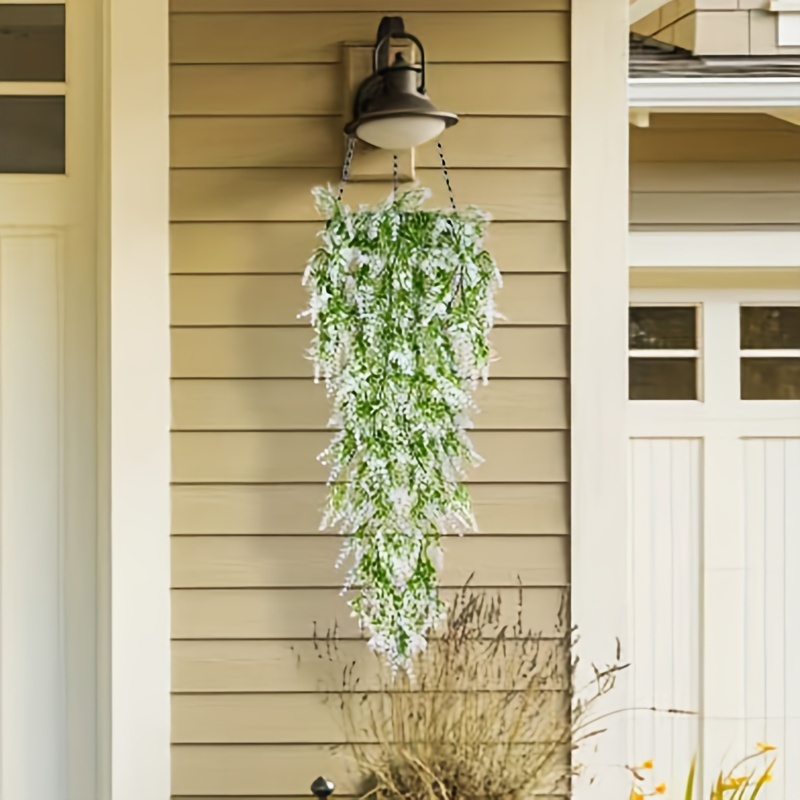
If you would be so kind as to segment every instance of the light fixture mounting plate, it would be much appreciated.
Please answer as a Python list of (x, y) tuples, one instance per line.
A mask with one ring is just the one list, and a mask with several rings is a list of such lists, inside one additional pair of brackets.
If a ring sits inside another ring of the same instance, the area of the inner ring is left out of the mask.
[[(343, 47), (344, 83), (344, 93), (342, 119), (347, 122), (351, 117), (357, 91), (364, 80), (373, 73), (374, 43), (345, 43)], [(356, 141), (350, 173), (350, 181), (356, 182), (363, 181), (393, 181), (393, 153), (372, 147), (360, 141)], [(415, 181), (415, 149), (398, 152), (398, 177), (401, 183)], [(409, 41), (391, 41), (390, 46), (390, 58), (393, 59), (396, 53), (401, 53), (409, 61), (413, 61), (413, 47)]]

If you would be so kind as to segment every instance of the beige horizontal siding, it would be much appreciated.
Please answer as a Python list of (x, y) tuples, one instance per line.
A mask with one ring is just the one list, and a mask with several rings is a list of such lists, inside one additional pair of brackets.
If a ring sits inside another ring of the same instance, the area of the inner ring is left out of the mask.
[(665, 162), (634, 164), (631, 173), (631, 187), (634, 193), (698, 193), (721, 192), (741, 194), (776, 193), (797, 194), (800, 186), (800, 158), (796, 161), (753, 163), (749, 162)]
[[(174, 382), (172, 389), (173, 430), (325, 430), (330, 416), (330, 405), (323, 385), (307, 380), (225, 380), (183, 380)], [(567, 383), (562, 380), (498, 380), (488, 386), (479, 388), (475, 396), (482, 410), (475, 417), (476, 429), (567, 429)]]
[(669, 225), (749, 227), (768, 226), (797, 227), (800, 223), (800, 128), (763, 114), (713, 115), (691, 114), (665, 114), (651, 116), (651, 128), (631, 128), (631, 224), (642, 229)]
[(665, 223), (688, 225), (696, 224), (754, 226), (771, 224), (800, 225), (800, 192), (695, 192), (633, 193), (631, 200), (631, 219), (633, 223), (651, 226)]
[[(178, 535), (230, 535), (311, 534), (318, 531), (327, 488), (321, 483), (316, 485), (279, 484), (275, 485), (176, 485), (173, 490), (173, 534)], [(471, 491), (478, 527), (482, 534), (500, 534), (526, 536), (568, 533), (568, 488), (561, 483), (550, 484), (472, 484)]]
[[(271, 693), (267, 694), (176, 695), (173, 699), (173, 716), (181, 723), (172, 727), (172, 741), (181, 744), (209, 743), (246, 744), (266, 743), (279, 744), (289, 742), (297, 744), (344, 743), (346, 734), (339, 711), (341, 699), (314, 693), (293, 693), (284, 694)], [(352, 699), (351, 713), (361, 725), (367, 723), (371, 714), (380, 712), (382, 699), (373, 695), (359, 695)], [(568, 705), (565, 692), (552, 691), (543, 699), (541, 713), (548, 716), (567, 712)], [(376, 739), (361, 735), (362, 742), (374, 743)]]
[[(280, 537), (250, 536), (186, 536), (173, 538), (172, 555), (173, 561), (172, 580), (174, 588), (273, 588), (338, 587), (344, 573), (334, 566), (342, 543), (338, 536), (292, 536)], [(527, 586), (563, 586), (567, 581), (567, 539), (562, 536), (527, 537), (522, 543), (516, 537), (474, 536), (448, 537), (445, 543), (445, 567), (442, 579), (444, 586), (463, 586), (474, 572), (475, 582), (487, 586), (514, 586), (520, 583)]]
[[(178, 639), (251, 639), (308, 640), (335, 630), (342, 639), (355, 639), (361, 637), (358, 625), (351, 615), (339, 588), (301, 589), (182, 589), (173, 591), (172, 608), (173, 638)], [(563, 602), (563, 589), (539, 588), (499, 589), (494, 592), (501, 598), (506, 621), (512, 626), (517, 620), (519, 610), (524, 628), (542, 632), (546, 636), (554, 636), (558, 630), (558, 614)], [(453, 598), (453, 590), (443, 589), (443, 598)], [(521, 593), (522, 601), (518, 610), (518, 598)]]
[[(214, 65), (175, 65), (171, 69), (171, 113), (176, 116), (190, 115), (343, 115), (341, 69), (335, 65), (324, 64)], [(561, 63), (478, 64), (462, 63), (458, 64), (432, 64), (428, 73), (430, 86), (435, 88), (435, 101), (439, 106), (463, 115), (566, 116), (569, 110), (569, 67)]]
[[(319, 221), (309, 222), (191, 223), (175, 224), (172, 228), (172, 272), (179, 273), (302, 273), (318, 239)], [(567, 269), (566, 224), (562, 222), (495, 222), (489, 229), (487, 244), (503, 272), (561, 272)]]
[[(172, 662), (173, 688), (176, 693), (208, 694), (241, 693), (337, 692), (342, 686), (342, 664), (352, 663), (355, 677), (364, 691), (378, 691), (386, 677), (378, 657), (363, 658), (363, 642), (351, 640), (341, 640), (336, 642), (240, 640), (220, 641), (181, 640), (172, 643)], [(547, 640), (540, 643), (539, 655), (542, 659), (556, 658), (564, 664), (564, 652), (558, 640)], [(548, 684), (553, 689), (563, 689), (569, 685), (565, 669)], [(486, 644), (476, 642), (472, 647), (477, 658)], [(502, 677), (498, 677), (495, 686), (503, 686)], [(516, 645), (509, 641), (508, 647), (511, 651)], [(438, 645), (435, 640), (430, 646), (434, 650)], [(518, 687), (525, 685), (521, 677)]]
[[(495, 218), (487, 241), (506, 278), (497, 302), (505, 318), (493, 334), (493, 382), (479, 392), (474, 443), (487, 462), (469, 475), (480, 535), (447, 539), (444, 584), (458, 587), (474, 572), (473, 585), (499, 592), (508, 623), (515, 622), (520, 597), (523, 625), (552, 637), (569, 579), (568, 386), (568, 313), (569, 21), (567, 0), (400, 0), (390, 8), (365, 0), (172, 0), (171, 132), (172, 174), (173, 552), (173, 792), (184, 799), (305, 797), (311, 781), (321, 772), (337, 782), (337, 797), (356, 793), (357, 779), (327, 745), (342, 740), (341, 724), (329, 695), (340, 685), (342, 660), (357, 660), (366, 685), (376, 686), (375, 664), (339, 590), (342, 575), (333, 568), (342, 540), (319, 528), (328, 474), (315, 458), (330, 440), (325, 390), (311, 381), (308, 321), (296, 317), (308, 301), (299, 279), (322, 227), (310, 193), (312, 186), (339, 181), (342, 152), (342, 41), (372, 41), (382, 13), (400, 13), (429, 50), (428, 85), (433, 102), (463, 117), (442, 139), (458, 204), (479, 204)], [(433, 189), (432, 206), (447, 206), (448, 197), (433, 145), (416, 153), (417, 180)], [(349, 184), (344, 199), (352, 205), (384, 198), (388, 184)], [(314, 638), (336, 628), (340, 640), (335, 658)]]
[[(631, 268), (630, 273), (630, 288), (655, 289), (680, 287), (686, 289), (754, 289), (758, 290), (773, 289), (800, 289), (800, 266), (795, 267), (749, 268), (716, 267), (708, 268), (693, 268), (688, 271), (685, 267), (669, 268)], [(797, 260), (800, 265), (800, 255)]]
[[(381, 9), (380, 13), (397, 14), (412, 11), (422, 12), (499, 11), (568, 11), (570, 0), (495, 0), (488, 8), (485, 0), (392, 0), (391, 4)], [(170, 10), (175, 13), (186, 12), (306, 12), (331, 11), (331, 0), (170, 0)], [(343, 12), (364, 11), (376, 12), (376, 0), (336, 0), (336, 9)]]
[[(702, 131), (725, 131), (729, 130), (740, 131), (785, 131), (790, 130), (783, 122), (770, 115), (762, 113), (716, 113), (700, 114), (688, 113), (683, 114), (669, 113), (652, 115), (650, 128), (654, 131), (679, 130)], [(760, 0), (750, 0), (750, 2), (760, 2)]]
[(175, 745), (173, 752), (173, 793), (182, 796), (195, 795), (207, 800), (213, 795), (228, 797), (245, 797), (249, 800), (257, 800), (262, 796), (273, 798), (308, 797), (310, 782), (315, 778), (307, 779), (307, 773), (341, 776), (337, 784), (336, 797), (359, 796), (362, 785), (345, 752), (332, 750), (328, 745), (285, 744), (280, 746), (270, 745)]
[[(340, 171), (288, 169), (188, 169), (173, 171), (171, 201), (172, 221), (311, 221), (319, 218), (309, 190), (317, 183), (337, 185)], [(565, 172), (561, 170), (514, 170), (472, 169), (450, 171), (453, 188), (461, 203), (480, 205), (497, 220), (508, 221), (546, 220), (561, 221), (567, 218), (567, 185)], [(386, 195), (386, 187), (379, 183), (361, 183), (350, 186), (345, 200), (352, 205), (381, 201)], [(441, 170), (418, 170), (419, 179), (433, 190), (428, 206), (446, 206), (449, 201)]]
[[(244, 20), (238, 13), (188, 14), (174, 16), (171, 25), (171, 58), (173, 63), (339, 63), (341, 56), (341, 43), (348, 41), (374, 41), (377, 28), (375, 11), (362, 13), (352, 12), (315, 13), (313, 25), (305, 14), (283, 13), (277, 26), (271, 13), (252, 13)], [(450, 13), (404, 14), (405, 28), (411, 32), (425, 30), (424, 44), (430, 63), (491, 62), (558, 62), (567, 60), (569, 49), (569, 15), (557, 12), (537, 13), (535, 26), (519, 25), (519, 16), (514, 13), (461, 11), (456, 26)]]
[[(311, 333), (306, 327), (254, 327), (174, 328), (172, 332), (172, 369), (174, 378), (236, 378), (241, 379), (264, 378), (308, 378), (310, 364), (305, 354), (311, 342)], [(566, 351), (567, 330), (563, 327), (499, 327), (491, 337), (496, 360), (491, 373), (496, 378), (565, 378), (568, 374)]]
[[(358, 795), (358, 779), (349, 763), (327, 745), (232, 745), (220, 744), (216, 745), (175, 745), (172, 754), (172, 789), (174, 795), (198, 795), (204, 798), (214, 794), (223, 797), (251, 797), (263, 795), (272, 798), (310, 796), (309, 786), (317, 775), (337, 775), (337, 795)], [(315, 777), (308, 778), (309, 773)]]
[[(330, 432), (173, 432), (173, 479), (179, 483), (230, 483), (317, 482), (325, 480), (328, 470), (317, 461), (317, 456), (330, 442)], [(561, 431), (476, 431), (471, 435), (476, 448), (487, 462), (468, 472), (469, 480), (484, 483), (513, 482), (558, 482), (567, 480), (567, 436)]]
[[(253, 167), (307, 167), (340, 168), (343, 156), (342, 122), (340, 117), (175, 117), (171, 123), (172, 167), (203, 167), (226, 168)], [(466, 117), (448, 133), (446, 155), (448, 166), (466, 168), (563, 168), (567, 166), (567, 120), (557, 117), (484, 117)], [(435, 143), (430, 143), (416, 150), (416, 165), (423, 168), (439, 168), (440, 157)], [(485, 144), (493, 139), (503, 145), (488, 149)]]
[[(298, 277), (293, 275), (175, 275), (171, 281), (172, 325), (182, 326), (197, 325), (254, 325), (307, 326), (307, 321), (297, 316), (308, 306), (308, 296)], [(497, 294), (497, 304), (504, 318), (499, 321), (499, 325), (561, 325), (566, 323), (566, 277), (558, 274), (532, 275), (515, 274), (506, 276), (503, 287)]]
[[(787, 129), (760, 128), (739, 130), (723, 129), (654, 129), (643, 136), (636, 134), (631, 138), (631, 157), (634, 162), (681, 162), (685, 161), (718, 162), (777, 162), (797, 160), (800, 143), (800, 131), (792, 131), (786, 122)], [(707, 135), (709, 130), (714, 130), (713, 135)]]

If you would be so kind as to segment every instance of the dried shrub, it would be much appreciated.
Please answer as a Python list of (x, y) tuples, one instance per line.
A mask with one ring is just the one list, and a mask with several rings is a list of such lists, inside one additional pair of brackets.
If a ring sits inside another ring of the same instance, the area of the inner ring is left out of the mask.
[(601, 732), (601, 716), (592, 713), (596, 703), (613, 688), (617, 673), (625, 667), (619, 661), (603, 669), (594, 669), (591, 687), (575, 687), (577, 661), (571, 655), (577, 632), (566, 624), (566, 597), (555, 634), (546, 636), (523, 629), (520, 592), (512, 623), (499, 598), (465, 587), (449, 607), (444, 625), (425, 653), (414, 660), (414, 672), (394, 676), (378, 663), (366, 687), (361, 663), (346, 666), (339, 696), (347, 743), (343, 748), (366, 777), (361, 796), (389, 800), (466, 800), (492, 798), (509, 800), (543, 794), (568, 792), (570, 780), (579, 766), (574, 752), (585, 741)]

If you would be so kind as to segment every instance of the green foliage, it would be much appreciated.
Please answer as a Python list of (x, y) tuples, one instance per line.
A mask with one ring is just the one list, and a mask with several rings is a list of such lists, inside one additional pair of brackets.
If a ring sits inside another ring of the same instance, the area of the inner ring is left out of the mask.
[(480, 462), (466, 433), (475, 405), (471, 394), (480, 380), (487, 380), (490, 355), (489, 335), (495, 316), (493, 297), (501, 278), (495, 262), (482, 244), (488, 217), (474, 208), (450, 212), (423, 210), (424, 191), (414, 190), (392, 197), (380, 205), (350, 210), (328, 190), (316, 190), (318, 207), (328, 221), (304, 278), (312, 297), (308, 311), (315, 334), (310, 354), (315, 363), (315, 377), (324, 379), (332, 406), (331, 425), (339, 429), (320, 459), (330, 467), (330, 494), (323, 527), (332, 527), (346, 537), (341, 559), (353, 561), (344, 588), (357, 590), (350, 606), (371, 636), (370, 644), (396, 668), (408, 666), (411, 656), (424, 650), (428, 632), (441, 621), (444, 609), (438, 591), (442, 557), (440, 535), (475, 530), (469, 494), (462, 482), (466, 467)]

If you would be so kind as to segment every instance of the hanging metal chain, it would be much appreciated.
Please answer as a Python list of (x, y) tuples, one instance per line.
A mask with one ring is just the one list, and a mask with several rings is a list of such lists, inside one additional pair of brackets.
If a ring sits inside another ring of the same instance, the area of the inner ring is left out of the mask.
[(355, 137), (349, 137), (343, 165), (342, 173), (338, 189), (338, 201), (342, 200), (344, 189), (349, 178), (356, 142)]
[(441, 142), (437, 142), (437, 146), (440, 158), (443, 173), (449, 196), (450, 203), (453, 210), (456, 210), (456, 205), (446, 162)]
[[(447, 166), (441, 142), (437, 142), (437, 146), (441, 162), (442, 170), (446, 185), (452, 210), (456, 212), (456, 204)], [(462, 263), (459, 268), (453, 288), (453, 293), (448, 303), (448, 308), (451, 309), (457, 298), (460, 297), (464, 300), (463, 292), (464, 274), (464, 264)]]
[(393, 158), (393, 191), (392, 195), (393, 201), (396, 200), (399, 182), (399, 168), (398, 155), (394, 153)]

